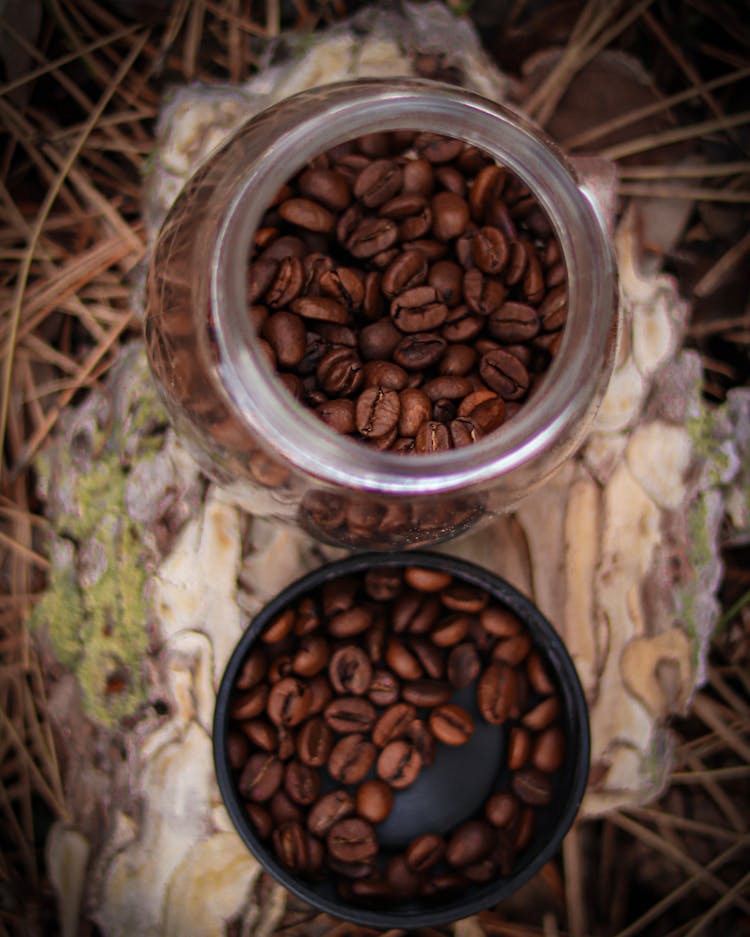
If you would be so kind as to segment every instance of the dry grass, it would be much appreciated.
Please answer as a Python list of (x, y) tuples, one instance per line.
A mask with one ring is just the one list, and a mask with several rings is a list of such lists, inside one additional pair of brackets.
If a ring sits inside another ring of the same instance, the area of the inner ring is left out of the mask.
[[(24, 624), (46, 576), (45, 524), (34, 495), (32, 460), (44, 445), (64, 408), (105, 376), (123, 339), (138, 329), (128, 303), (130, 277), (146, 251), (140, 215), (141, 181), (153, 143), (153, 125), (162, 89), (171, 81), (242, 81), (256, 68), (261, 44), (288, 25), (309, 30), (346, 14), (345, 0), (295, 0), (291, 25), (282, 20), (282, 3), (251, 4), (245, 0), (178, 0), (149, 26), (134, 25), (94, 0), (49, 0), (38, 35), (24, 35), (22, 25), (0, 21), (5, 37), (27, 56), (22, 74), (7, 74), (0, 95), (0, 342), (2, 365), (0, 408), (0, 566), (4, 585), (0, 611), (0, 893), (19, 900), (0, 902), (0, 934), (54, 933), (54, 925), (45, 926), (43, 867), (40, 858), (44, 823), (68, 816), (59, 762), (49, 720), (43, 673)], [(750, 918), (750, 886), (747, 873), (750, 682), (744, 669), (750, 645), (743, 613), (750, 595), (741, 564), (728, 561), (726, 630), (708, 686), (697, 698), (690, 718), (678, 727), (678, 771), (673, 787), (658, 804), (575, 827), (559, 859), (544, 870), (538, 884), (552, 909), (530, 926), (521, 912), (488, 911), (478, 917), (485, 934), (509, 937), (664, 934), (724, 933), (725, 922)], [(669, 196), (733, 206), (743, 231), (731, 241), (717, 242), (691, 280), (696, 299), (716, 298), (742, 267), (750, 250), (748, 112), (732, 106), (731, 91), (750, 76), (750, 45), (738, 29), (731, 42), (700, 41), (700, 62), (720, 63), (722, 74), (701, 75), (694, 48), (688, 55), (659, 17), (663, 6), (648, 0), (632, 3), (591, 0), (574, 6), (569, 41), (555, 68), (524, 103), (541, 124), (549, 123), (572, 78), (605, 47), (643, 43), (671, 64), (671, 84), (653, 104), (615, 115), (562, 141), (569, 150), (596, 149), (623, 164), (620, 196)], [(747, 375), (736, 362), (750, 345), (747, 307), (741, 305), (692, 323), (691, 335), (713, 367), (716, 398)], [(679, 142), (710, 144), (723, 155), (687, 166), (653, 158), (663, 146)], [(342, 935), (356, 932), (321, 915), (292, 914), (280, 933)], [(606, 141), (652, 115), (671, 115), (673, 125), (657, 132)], [(682, 3), (683, 11), (732, 24), (731, 4)], [(505, 26), (522, 24), (527, 4), (515, 2)], [(662, 879), (649, 892), (643, 877), (651, 866)], [(686, 123), (679, 108), (689, 104), (697, 116)], [(718, 337), (727, 354), (713, 352)]]

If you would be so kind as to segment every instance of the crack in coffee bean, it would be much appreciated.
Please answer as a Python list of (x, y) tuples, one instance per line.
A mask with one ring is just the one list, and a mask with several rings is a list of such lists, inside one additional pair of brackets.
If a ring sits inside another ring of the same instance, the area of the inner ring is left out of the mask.
[[(247, 276), (247, 300), (260, 347), (297, 404), (310, 408), (331, 430), (379, 449), (399, 453), (438, 453), (468, 446), (502, 429), (534, 393), (558, 349), (568, 313), (567, 269), (558, 241), (537, 200), (519, 178), (473, 146), (440, 134), (396, 132), (363, 135), (317, 156), (282, 187), (257, 230)], [(506, 406), (485, 407), (475, 416), (461, 409), (466, 398), (487, 389)], [(425, 390), (432, 404), (428, 410), (415, 390)], [(380, 395), (396, 390), (403, 394), (398, 400)]]
[[(362, 903), (450, 898), (466, 889), (512, 873), (535, 842), (554, 800), (569, 751), (561, 714), (561, 697), (545, 658), (516, 614), (484, 590), (443, 570), (414, 567), (379, 567), (329, 580), (277, 613), (240, 666), (228, 709), (227, 758), (252, 829), (289, 872), (313, 883), (331, 879), (343, 899)], [(442, 749), (466, 746), (480, 722), (504, 726), (505, 740), (491, 793), (471, 816), (443, 834), (427, 829), (396, 850), (379, 842), (377, 827), (397, 809), (399, 796), (418, 782)], [(500, 399), (487, 389), (465, 397), (471, 412)], [(475, 716), (465, 704), (467, 691), (476, 695)]]

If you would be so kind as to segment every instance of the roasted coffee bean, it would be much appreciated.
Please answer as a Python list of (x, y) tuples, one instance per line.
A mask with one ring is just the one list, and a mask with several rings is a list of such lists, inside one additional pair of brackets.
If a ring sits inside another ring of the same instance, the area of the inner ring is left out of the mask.
[(359, 817), (352, 817), (338, 821), (328, 832), (326, 839), (329, 852), (334, 858), (347, 863), (357, 863), (368, 862), (374, 859), (378, 851), (378, 844), (376, 836), (371, 824)]
[(436, 752), (436, 740), (425, 723), (422, 718), (416, 718), (412, 722), (407, 731), (407, 739), (412, 742), (417, 752), (421, 756), (423, 766), (428, 766), (432, 764), (434, 760)]
[(475, 234), (471, 244), (472, 257), (478, 269), (489, 275), (498, 275), (508, 261), (509, 251), (507, 240), (503, 234), (497, 227), (486, 226), (479, 229)]
[(384, 318), (363, 327), (359, 336), (359, 345), (362, 358), (366, 361), (379, 360), (388, 360), (392, 355), (396, 347), (403, 339), (403, 334), (396, 327), (390, 318)]
[(438, 363), (442, 357), (447, 347), (446, 339), (436, 333), (429, 332), (405, 335), (393, 349), (393, 361), (409, 372), (424, 371)]
[(415, 448), (417, 452), (424, 453), (435, 453), (445, 451), (451, 448), (451, 442), (450, 435), (446, 426), (442, 423), (434, 420), (430, 420), (423, 423), (420, 427), (415, 437)]
[(392, 638), (387, 642), (385, 657), (386, 662), (395, 674), (405, 680), (413, 680), (422, 676), (422, 668), (416, 656), (398, 639)]
[(363, 365), (357, 353), (352, 349), (339, 346), (330, 350), (321, 360), (316, 370), (316, 377), (320, 386), (326, 393), (337, 396), (345, 396), (357, 392), (362, 385), (364, 376), (362, 371)]
[(520, 633), (520, 634), (506, 638), (498, 642), (493, 650), (492, 657), (496, 660), (500, 660), (515, 666), (519, 665), (524, 659), (530, 650), (532, 645), (530, 636), (526, 633)]
[(400, 400), (398, 394), (395, 390), (385, 390), (380, 387), (369, 387), (357, 398), (355, 416), (359, 432), (366, 438), (376, 438), (384, 436), (397, 426), (400, 413)]
[(557, 718), (559, 711), (559, 703), (557, 697), (549, 697), (539, 703), (532, 709), (523, 715), (522, 720), (524, 724), (531, 729), (539, 731), (546, 728)]
[(347, 638), (359, 634), (364, 631), (370, 626), (373, 616), (371, 610), (364, 606), (356, 606), (340, 613), (329, 619), (328, 630), (331, 635), (337, 638)]
[(431, 195), (434, 184), (434, 171), (429, 161), (422, 158), (408, 160), (403, 167), (403, 192), (416, 194), (425, 198)]
[(323, 795), (311, 808), (307, 818), (307, 826), (312, 834), (319, 837), (324, 837), (332, 827), (341, 820), (351, 815), (355, 812), (354, 800), (348, 792), (342, 789), (338, 789)]
[(351, 192), (349, 184), (343, 175), (334, 169), (321, 168), (304, 170), (300, 175), (298, 183), (301, 194), (308, 199), (322, 203), (332, 211), (344, 211), (349, 205), (351, 201)]
[(345, 398), (340, 398), (332, 401), (326, 401), (315, 408), (315, 412), (325, 424), (339, 433), (346, 435), (354, 433), (356, 429), (354, 402)]
[(525, 396), (529, 386), (529, 373), (518, 358), (502, 349), (497, 349), (483, 354), (479, 364), (479, 370), (482, 377), (488, 386), (506, 400), (515, 400)]
[(293, 629), (296, 615), (294, 609), (290, 608), (278, 614), (269, 624), (263, 633), (261, 638), (265, 643), (274, 644), (283, 640)]
[[(353, 696), (351, 697), (340, 697), (331, 701), (324, 710), (324, 717), (326, 722), (334, 731), (342, 734), (359, 733), (367, 733), (373, 726), (376, 719), (376, 710), (365, 698)], [(372, 685), (369, 692), (372, 693)]]
[(426, 675), (433, 680), (438, 680), (443, 677), (444, 665), (442, 651), (426, 638), (414, 637), (408, 641), (409, 647), (416, 657)]
[(235, 683), (236, 688), (240, 690), (246, 690), (252, 688), (262, 680), (266, 672), (267, 666), (267, 658), (265, 652), (260, 648), (254, 648), (243, 663)]
[(520, 809), (518, 801), (510, 792), (496, 792), (490, 796), (486, 802), (484, 811), (486, 819), (494, 826), (500, 828), (508, 828), (513, 826), (519, 814)]
[(477, 695), (477, 701), (481, 715), (488, 722), (494, 724), (500, 724), (506, 721), (517, 708), (518, 704), (518, 681), (516, 671), (507, 665), (499, 662), (494, 662), (485, 669), (479, 680)]
[(422, 251), (406, 250), (395, 258), (384, 272), (381, 281), (381, 288), (386, 297), (391, 299), (424, 283), (428, 274), (428, 263)]
[(303, 724), (296, 737), (296, 746), (298, 758), (305, 765), (313, 767), (320, 767), (325, 764), (333, 746), (333, 735), (327, 719), (325, 722), (322, 717), (314, 717)]
[(508, 738), (507, 762), (511, 771), (515, 771), (522, 767), (528, 761), (532, 748), (532, 739), (530, 733), (522, 726), (514, 726), (510, 731)]
[(452, 376), (463, 377), (467, 376), (474, 366), (477, 359), (477, 353), (475, 349), (466, 344), (457, 343), (448, 346), (438, 366), (439, 373), (444, 376)]
[(477, 175), (472, 186), (469, 197), (469, 205), (472, 218), (479, 223), (486, 218), (490, 206), (499, 196), (505, 183), (507, 175), (506, 170), (500, 166), (493, 164), (484, 167)]
[(379, 717), (373, 729), (372, 738), (376, 745), (381, 748), (396, 739), (405, 737), (410, 724), (416, 716), (416, 710), (414, 706), (406, 702), (399, 702), (392, 705)]
[(399, 165), (392, 160), (383, 159), (374, 161), (362, 170), (354, 182), (353, 193), (366, 207), (373, 208), (381, 205), (393, 197), (401, 189), (402, 179), (402, 171)]
[(400, 685), (398, 679), (391, 671), (384, 668), (378, 668), (373, 674), (371, 683), (368, 692), (368, 697), (375, 705), (385, 707), (389, 706), (397, 701), (400, 689)]
[(451, 697), (453, 689), (448, 683), (434, 679), (420, 679), (406, 682), (402, 685), (402, 695), (404, 700), (420, 708), (430, 708), (446, 703)]
[(265, 751), (274, 751), (278, 745), (278, 730), (266, 720), (261, 718), (256, 718), (241, 723), (240, 728), (248, 740), (255, 746)]
[(296, 257), (285, 257), (280, 261), (273, 280), (264, 293), (264, 299), (268, 306), (278, 309), (286, 306), (300, 294), (304, 286), (305, 275), (303, 265), (300, 259)]
[(430, 636), (432, 641), (440, 647), (450, 647), (461, 642), (467, 636), (470, 626), (470, 619), (467, 615), (461, 614), (454, 614), (441, 619), (439, 623), (434, 627)]
[(226, 745), (227, 755), (230, 765), (234, 770), (238, 770), (242, 768), (247, 760), (250, 748), (247, 737), (237, 730), (230, 730), (227, 734)]
[(398, 854), (391, 857), (385, 865), (385, 878), (391, 889), (391, 892), (395, 898), (406, 899), (415, 897), (420, 892), (422, 883), (421, 876), (410, 867), (403, 855)]
[(538, 651), (532, 651), (526, 661), (526, 671), (532, 688), (542, 695), (548, 695), (553, 693), (555, 689), (554, 683), (550, 679), (548, 675), (543, 661)]
[(520, 302), (504, 302), (502, 306), (490, 314), (487, 327), (491, 336), (504, 343), (526, 342), (535, 337), (539, 331), (540, 325), (540, 317), (534, 307)]
[(375, 760), (376, 754), (375, 746), (360, 732), (342, 737), (335, 745), (331, 751), (328, 762), (328, 771), (334, 779), (346, 784), (356, 784), (363, 780), (370, 770)]
[(379, 777), (392, 787), (400, 790), (409, 786), (416, 780), (422, 765), (422, 760), (415, 746), (404, 740), (398, 739), (385, 746), (378, 757), (376, 770)]
[(432, 220), (432, 232), (439, 241), (447, 241), (457, 237), (463, 233), (469, 220), (469, 210), (467, 202), (459, 196), (451, 192), (444, 191), (436, 194), (431, 200)]
[(507, 408), (505, 401), (502, 398), (495, 396), (479, 404), (471, 411), (470, 418), (473, 425), (477, 431), (484, 435), (492, 432), (504, 423), (506, 418)]
[(356, 808), (358, 815), (372, 823), (376, 824), (382, 822), (390, 813), (393, 806), (394, 798), (391, 788), (380, 779), (365, 780), (358, 788), (356, 795)]
[(463, 689), (471, 684), (478, 677), (481, 667), (481, 660), (475, 644), (471, 641), (453, 646), (448, 656), (446, 672), (450, 684), (457, 689)]
[(458, 157), (462, 150), (464, 145), (462, 141), (437, 134), (428, 132), (422, 132), (417, 135), (414, 142), (414, 147), (418, 154), (433, 164), (446, 163)]
[(267, 711), (270, 718), (275, 724), (287, 727), (294, 726), (306, 718), (309, 713), (311, 704), (311, 693), (308, 685), (295, 677), (288, 676), (282, 679), (272, 687), (268, 697)]
[(540, 770), (550, 773), (559, 770), (563, 762), (565, 753), (565, 735), (559, 727), (554, 726), (541, 732), (535, 739), (531, 756), (532, 764)]
[(439, 863), (444, 856), (446, 847), (445, 840), (437, 834), (427, 833), (414, 838), (405, 851), (405, 859), (410, 868), (417, 873), (424, 873)]
[(323, 711), (325, 707), (333, 695), (333, 691), (326, 677), (322, 672), (309, 681), (309, 686), (311, 697), (309, 714), (314, 715)]
[(329, 654), (329, 647), (327, 641), (320, 635), (303, 633), (298, 648), (292, 659), (292, 670), (297, 674), (304, 677), (312, 677), (321, 672), (327, 666)]
[(334, 689), (339, 693), (345, 695), (351, 694), (360, 696), (366, 693), (370, 686), (372, 675), (372, 666), (366, 652), (355, 645), (347, 645), (334, 652), (329, 665), (329, 676)]
[(479, 269), (473, 268), (465, 273), (463, 281), (463, 293), (465, 301), (471, 311), (483, 317), (488, 317), (502, 305), (507, 295), (507, 290), (499, 281), (484, 275)]
[(404, 579), (409, 586), (421, 592), (439, 592), (450, 584), (452, 580), (451, 574), (445, 571), (420, 567), (407, 567), (404, 572)]
[(400, 293), (391, 301), (390, 314), (394, 323), (400, 331), (407, 333), (420, 333), (437, 329), (444, 323), (448, 315), (448, 307), (443, 303), (439, 301), (435, 289), (430, 286), (418, 286)]
[(257, 803), (249, 803), (245, 805), (248, 816), (258, 836), (262, 839), (267, 839), (271, 834), (273, 828), (274, 822), (270, 814), (264, 807)]
[(393, 362), (382, 360), (373, 360), (366, 363), (363, 369), (364, 384), (366, 388), (375, 388), (385, 391), (391, 390), (402, 391), (407, 386), (408, 378), (406, 371)]
[(310, 296), (296, 298), (291, 305), (293, 311), (304, 318), (318, 321), (345, 324), (349, 321), (350, 313), (346, 306), (337, 300), (328, 297), (318, 296)]
[(336, 216), (319, 203), (305, 198), (291, 198), (282, 203), (278, 209), (280, 216), (286, 221), (293, 225), (312, 231), (329, 234), (336, 228)]
[(511, 610), (494, 604), (491, 604), (480, 612), (480, 620), (482, 627), (491, 634), (500, 637), (509, 637), (518, 634), (522, 627), (520, 620)]
[(398, 431), (403, 436), (414, 436), (422, 424), (429, 419), (432, 408), (432, 402), (424, 390), (417, 388), (406, 388), (400, 392), (400, 413), (398, 425)]
[(263, 802), (268, 800), (276, 793), (282, 782), (284, 771), (282, 763), (271, 753), (260, 752), (251, 756), (244, 768), (238, 780), (238, 788), (242, 796), (250, 800)]
[(470, 714), (462, 707), (455, 704), (437, 705), (431, 712), (429, 718), (429, 725), (433, 734), (439, 741), (451, 746), (459, 746), (466, 743), (474, 731), (474, 723)]
[(494, 836), (491, 827), (485, 822), (481, 820), (468, 820), (455, 829), (448, 839), (445, 856), (449, 864), (455, 867), (459, 867), (471, 865), (485, 858), (492, 849), (494, 842)]
[(301, 873), (307, 871), (309, 861), (307, 843), (307, 836), (300, 822), (295, 821), (285, 822), (272, 833), (272, 841), (277, 857), (282, 864), (293, 873)]
[(430, 267), (426, 283), (436, 291), (438, 299), (449, 307), (456, 307), (463, 299), (463, 270), (459, 264), (449, 260), (439, 260)]
[(544, 806), (552, 800), (552, 781), (550, 775), (534, 767), (521, 769), (514, 774), (511, 783), (514, 793), (526, 804), (534, 806)]
[(361, 259), (370, 258), (394, 245), (398, 237), (398, 227), (391, 219), (372, 217), (362, 220), (352, 232), (346, 242), (347, 248), (354, 257)]
[(229, 713), (230, 717), (237, 720), (242, 720), (251, 719), (263, 712), (268, 700), (269, 692), (268, 687), (264, 685), (256, 685), (251, 689), (243, 693), (236, 696), (230, 706)]
[[(284, 787), (287, 794), (294, 803), (304, 806), (309, 806), (317, 799), (320, 789), (320, 774), (313, 766), (296, 761), (292, 761), (287, 764), (284, 776)], [(323, 731), (327, 728), (323, 724)]]

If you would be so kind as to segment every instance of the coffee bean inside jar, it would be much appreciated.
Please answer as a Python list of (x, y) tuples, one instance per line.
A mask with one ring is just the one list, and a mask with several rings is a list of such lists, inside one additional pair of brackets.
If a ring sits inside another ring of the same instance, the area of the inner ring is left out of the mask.
[(401, 454), (434, 453), (470, 445), (502, 427), (535, 391), (558, 348), (567, 314), (567, 274), (557, 239), (537, 200), (517, 176), (474, 147), (438, 134), (399, 131), (374, 133), (340, 145), (315, 158), (280, 190), (255, 234), (246, 283), (250, 315), (265, 354), (288, 391), (334, 430), (375, 448)]
[(342, 899), (366, 906), (384, 898), (394, 902), (440, 901), (480, 884), (513, 876), (538, 833), (543, 837), (568, 760), (563, 698), (545, 657), (518, 615), (486, 590), (436, 567), (377, 565), (365, 571), (340, 575), (310, 589), (274, 615), (241, 662), (229, 698), (226, 749), (236, 790), (254, 832), (287, 871), (309, 882), (332, 881)]

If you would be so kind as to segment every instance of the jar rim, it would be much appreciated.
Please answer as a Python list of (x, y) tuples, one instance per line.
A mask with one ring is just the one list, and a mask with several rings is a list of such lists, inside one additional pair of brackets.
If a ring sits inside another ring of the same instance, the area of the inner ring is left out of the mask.
[[(410, 495), (456, 491), (500, 479), (560, 443), (572, 426), (585, 417), (602, 384), (602, 361), (611, 355), (616, 317), (616, 275), (613, 255), (599, 209), (554, 143), (522, 114), (463, 89), (428, 80), (400, 78), (340, 82), (304, 91), (273, 106), (272, 111), (287, 109), (287, 118), (243, 176), (221, 226), (214, 250), (210, 288), (221, 380), (240, 417), (259, 438), (272, 439), (277, 457), (326, 483), (382, 493)], [(273, 372), (256, 341), (246, 306), (246, 270), (253, 236), (268, 205), (280, 187), (315, 156), (337, 144), (371, 132), (401, 129), (444, 133), (479, 147), (516, 174), (536, 197), (556, 233), (568, 271), (568, 317), (559, 350), (536, 391), (509, 423), (470, 446), (438, 453), (406, 456), (378, 450), (334, 432), (305, 407), (291, 404), (289, 393)], [(255, 118), (237, 132), (241, 134), (255, 122)]]

